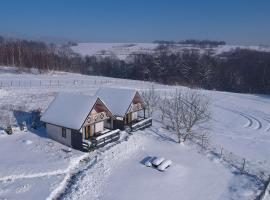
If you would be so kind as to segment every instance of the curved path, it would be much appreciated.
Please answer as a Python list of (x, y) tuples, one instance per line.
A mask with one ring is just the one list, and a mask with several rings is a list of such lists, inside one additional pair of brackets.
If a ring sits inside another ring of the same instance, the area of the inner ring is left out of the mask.
[[(244, 127), (251, 127), (253, 123), (252, 119), (241, 113), (237, 113), (238, 114), (240, 115), (243, 117), (247, 120), (247, 124), (244, 125)], [(236, 113), (236, 112), (235, 112)]]
[(237, 111), (241, 116), (245, 116), (247, 118), (252, 121), (252, 125), (253, 125), (255, 121), (256, 125), (257, 126), (253, 126), (254, 129), (258, 130), (262, 128), (262, 124), (260, 120), (257, 118), (253, 116), (249, 115), (245, 113), (242, 113)]
[[(235, 110), (234, 110), (230, 108), (222, 107), (224, 106), (215, 105), (215, 106), (225, 110), (229, 111), (233, 113), (241, 116), (247, 120), (247, 123), (243, 126), (247, 128), (249, 127), (252, 128), (256, 130), (258, 130), (262, 128), (262, 124), (261, 120), (260, 120), (256, 117), (252, 115), (245, 113)], [(270, 120), (268, 121), (269, 123), (269, 128), (268, 126), (267, 131), (270, 130)], [(266, 119), (263, 120), (267, 121)]]
[(266, 132), (270, 131), (270, 120), (266, 118), (263, 119), (268, 123), (268, 127), (265, 129), (265, 133)]

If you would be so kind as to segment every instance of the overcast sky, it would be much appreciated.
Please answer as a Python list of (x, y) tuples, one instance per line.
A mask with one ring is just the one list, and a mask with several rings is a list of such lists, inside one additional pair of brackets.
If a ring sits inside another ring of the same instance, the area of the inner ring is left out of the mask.
[(270, 0), (226, 0), (222, 1), (218, 0), (145, 0), (0, 0), (0, 34), (4, 35), (19, 36), (31, 38), (48, 37), (73, 39), (77, 41), (119, 42), (150, 42), (156, 40), (168, 40), (201, 39), (224, 40), (231, 44), (270, 44)]

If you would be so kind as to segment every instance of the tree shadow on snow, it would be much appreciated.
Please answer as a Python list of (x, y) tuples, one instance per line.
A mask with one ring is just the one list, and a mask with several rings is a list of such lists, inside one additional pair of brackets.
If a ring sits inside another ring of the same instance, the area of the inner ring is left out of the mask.
[(41, 124), (39, 121), (39, 126), (38, 126), (35, 128), (32, 127), (33, 122), (36, 121), (36, 111), (28, 111), (30, 112), (19, 110), (14, 110), (13, 113), (14, 116), (18, 125), (21, 125), (25, 120), (27, 128), (29, 132), (33, 133), (41, 137), (47, 137), (46, 134), (45, 129)]
[(158, 131), (158, 129), (154, 130), (151, 126), (151, 133), (155, 134), (157, 136), (161, 139), (165, 141), (169, 141), (172, 142), (177, 143), (177, 141), (171, 137), (170, 137), (167, 135), (163, 134)]

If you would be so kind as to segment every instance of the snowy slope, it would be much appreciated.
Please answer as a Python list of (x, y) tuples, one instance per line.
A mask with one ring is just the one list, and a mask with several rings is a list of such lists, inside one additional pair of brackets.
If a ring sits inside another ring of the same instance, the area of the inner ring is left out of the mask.
[[(84, 56), (88, 55), (89, 56), (115, 56), (121, 59), (126, 59), (128, 55), (132, 54), (141, 53), (153, 53), (158, 44), (154, 43), (78, 43), (78, 45), (71, 47), (73, 51), (80, 54)], [(209, 48), (210, 47), (202, 48), (195, 46), (183, 44), (177, 44), (168, 48), (173, 52), (181, 52), (186, 49), (192, 49), (197, 51), (201, 53), (208, 51), (212, 51), (216, 55), (236, 49), (236, 48), (270, 52), (270, 47), (266, 46), (258, 46), (228, 45), (221, 45), (217, 47)]]
[(153, 49), (157, 47), (157, 44), (151, 43), (80, 43), (76, 46), (72, 46), (72, 50), (84, 56), (89, 55), (89, 56), (96, 55), (101, 55), (110, 56), (113, 54), (117, 56), (117, 57), (121, 59), (125, 59), (128, 55), (133, 53), (140, 52), (148, 53), (153, 51)]
[[(130, 136), (123, 133), (120, 142), (108, 146), (89, 154), (80, 152), (70, 149), (47, 138), (43, 129), (23, 132), (16, 129), (14, 135), (8, 136), (0, 129), (0, 199), (42, 199), (60, 197), (66, 199), (149, 199), (153, 196), (157, 199), (198, 199), (197, 193), (204, 199), (254, 199), (259, 187), (254, 181), (246, 176), (238, 175), (234, 170), (212, 155), (199, 153), (198, 147), (187, 144), (183, 146), (174, 142), (175, 137), (154, 120), (160, 120), (157, 114), (154, 118), (153, 127), (144, 131), (140, 131)], [(270, 96), (243, 94), (201, 90), (201, 92), (209, 96), (210, 100), (212, 113), (211, 120), (197, 127), (197, 131), (206, 131), (211, 133), (211, 143), (218, 148), (222, 147), (240, 157), (244, 158), (265, 168), (270, 169), (270, 161), (269, 157), (270, 147)], [(0, 127), (5, 127), (8, 122), (15, 125), (20, 121), (29, 119), (31, 110), (40, 108), (44, 111), (58, 92), (79, 92), (84, 94), (93, 95), (101, 85), (123, 88), (136, 88), (140, 90), (149, 89), (153, 83), (103, 77), (90, 76), (68, 73), (30, 74), (24, 73), (20, 74), (12, 68), (4, 68), (0, 74)], [(148, 155), (153, 156), (160, 156), (173, 160), (173, 165), (164, 173), (145, 167), (139, 162)], [(170, 86), (155, 84), (155, 88), (162, 95), (166, 93), (175, 91), (175, 87), (184, 90), (184, 87)]]

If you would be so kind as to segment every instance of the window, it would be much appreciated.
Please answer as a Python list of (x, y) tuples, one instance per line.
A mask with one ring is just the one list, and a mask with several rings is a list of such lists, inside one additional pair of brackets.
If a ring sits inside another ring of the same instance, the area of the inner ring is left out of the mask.
[(66, 129), (64, 128), (62, 128), (62, 137), (66, 138)]

